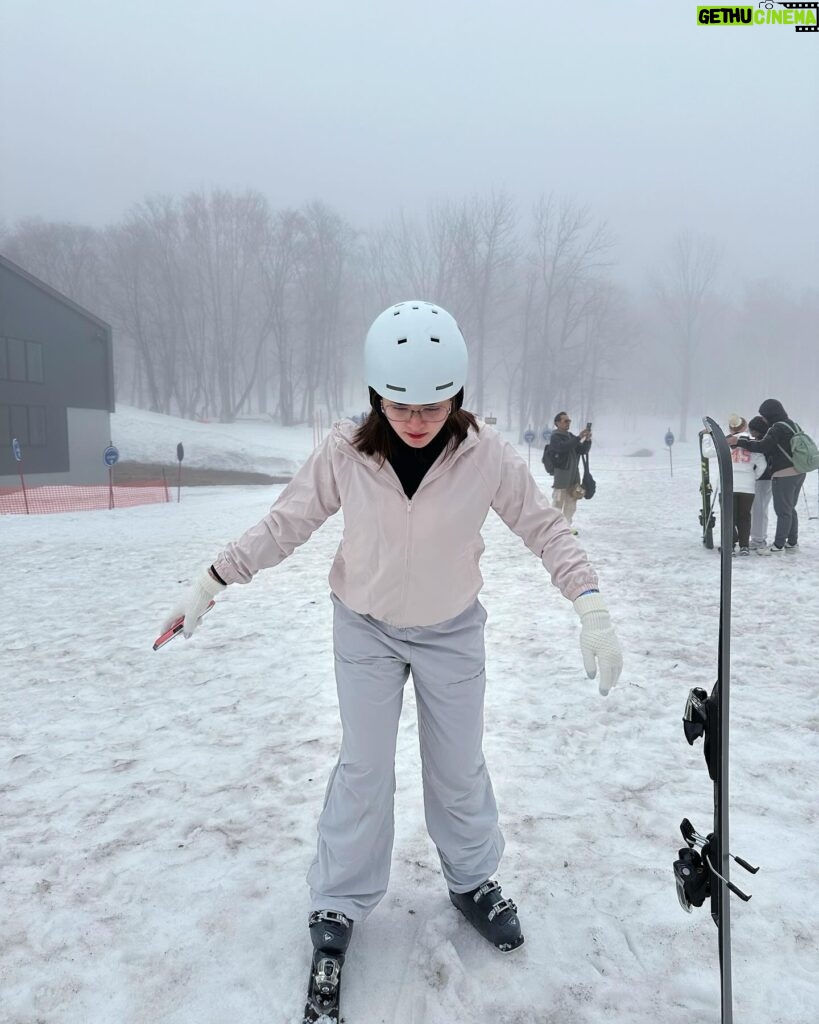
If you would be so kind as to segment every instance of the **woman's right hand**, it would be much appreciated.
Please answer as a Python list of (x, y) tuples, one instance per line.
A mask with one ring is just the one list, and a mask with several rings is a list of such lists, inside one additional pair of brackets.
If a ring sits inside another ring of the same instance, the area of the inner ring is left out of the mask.
[(179, 618), (184, 617), (183, 634), (186, 638), (190, 638), (198, 626), (202, 616), (213, 598), (227, 587), (211, 574), (210, 569), (206, 568), (202, 570), (182, 600), (171, 612), (163, 622), (160, 630), (161, 634), (168, 630)]

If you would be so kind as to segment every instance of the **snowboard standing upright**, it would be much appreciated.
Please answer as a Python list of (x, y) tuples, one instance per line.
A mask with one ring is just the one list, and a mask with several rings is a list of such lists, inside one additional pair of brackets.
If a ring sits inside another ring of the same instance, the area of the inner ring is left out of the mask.
[[(728, 742), (730, 674), (731, 602), (733, 535), (733, 472), (730, 448), (720, 427), (709, 417), (704, 422), (712, 437), (716, 449), (720, 480), (721, 507), (720, 524), (720, 606), (717, 680), (709, 696), (702, 688), (690, 690), (683, 719), (686, 738), (691, 745), (699, 737), (704, 737), (704, 755), (713, 786), (714, 808), (713, 831), (706, 836), (699, 835), (686, 817), (681, 824), (680, 829), (687, 846), (680, 850), (674, 869), (678, 898), (687, 913), (710, 897), (711, 915), (717, 926), (721, 984), (721, 1024), (732, 1024), (732, 993), (729, 897), (731, 891), (745, 901), (751, 899), (730, 882), (729, 821), (729, 749)], [(710, 519), (710, 492), (706, 503), (706, 492), (703, 485), (704, 543), (709, 546), (706, 532)], [(752, 873), (758, 870), (740, 858), (733, 857), (739, 864)], [(706, 466), (703, 470), (704, 485), (707, 479)]]

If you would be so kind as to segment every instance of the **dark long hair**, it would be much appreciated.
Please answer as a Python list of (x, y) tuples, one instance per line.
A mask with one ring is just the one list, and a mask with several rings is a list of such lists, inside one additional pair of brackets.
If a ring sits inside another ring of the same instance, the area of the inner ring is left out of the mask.
[[(353, 438), (353, 444), (355, 448), (365, 454), (377, 456), (381, 465), (392, 455), (393, 442), (396, 435), (381, 408), (381, 398), (375, 390), (369, 387), (369, 396), (371, 409), (365, 420), (358, 428)], [(449, 436), (445, 450), (445, 459), (466, 439), (471, 426), (477, 433), (480, 429), (474, 414), (462, 409), (464, 393), (463, 388), (451, 398), (452, 409), (441, 430)]]

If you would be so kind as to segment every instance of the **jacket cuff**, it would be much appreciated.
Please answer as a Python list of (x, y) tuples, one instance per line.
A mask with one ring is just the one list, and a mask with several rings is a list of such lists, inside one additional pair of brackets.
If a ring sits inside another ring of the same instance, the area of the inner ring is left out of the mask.
[(228, 559), (220, 555), (212, 564), (213, 570), (223, 582), (225, 586), (235, 583), (248, 582), (242, 579), (234, 567)]
[(573, 603), (574, 610), (582, 618), (587, 612), (606, 612), (608, 609), (603, 599), (599, 593), (591, 593), (589, 594), (584, 594), (575, 599)]

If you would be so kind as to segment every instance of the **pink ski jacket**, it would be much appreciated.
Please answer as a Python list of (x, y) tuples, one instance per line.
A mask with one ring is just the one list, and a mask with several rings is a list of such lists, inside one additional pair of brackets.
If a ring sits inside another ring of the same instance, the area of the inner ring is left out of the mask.
[(348, 608), (398, 627), (434, 625), (458, 615), (475, 600), (484, 583), (478, 564), (485, 547), (480, 531), (491, 508), (543, 563), (554, 583), (570, 601), (598, 585), (597, 577), (561, 513), (551, 507), (519, 454), (490, 426), (471, 431), (453, 454), (443, 453), (427, 472), (412, 499), (408, 499), (392, 467), (358, 451), (351, 442), (357, 427), (350, 421), (340, 421), (298, 471), (265, 516), (220, 554), (213, 565), (225, 583), (247, 583), (259, 570), (277, 565), (308, 539), (317, 528), (341, 508), (344, 515), (343, 536), (328, 577), (332, 591)]

